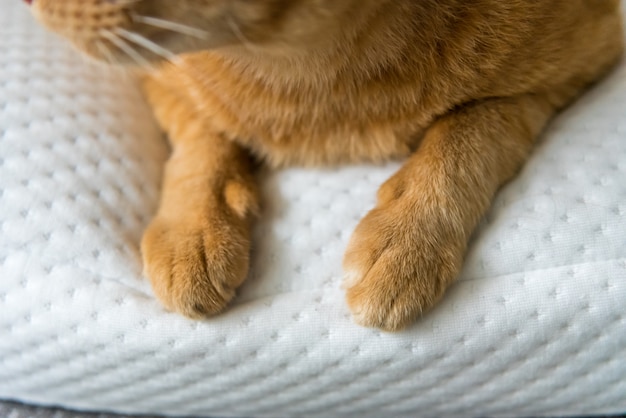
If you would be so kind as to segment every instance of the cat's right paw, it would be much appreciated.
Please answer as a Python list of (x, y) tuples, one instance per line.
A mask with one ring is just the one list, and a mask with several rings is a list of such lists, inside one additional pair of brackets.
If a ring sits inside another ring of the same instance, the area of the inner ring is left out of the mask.
[(154, 219), (144, 234), (141, 247), (144, 263), (144, 271), (150, 280), (155, 294), (167, 309), (191, 318), (198, 319), (217, 314), (224, 309), (234, 296), (237, 288), (245, 279), (248, 274), (250, 241), (247, 226), (237, 218), (230, 216), (217, 216), (199, 225), (179, 220), (170, 220), (158, 217)]

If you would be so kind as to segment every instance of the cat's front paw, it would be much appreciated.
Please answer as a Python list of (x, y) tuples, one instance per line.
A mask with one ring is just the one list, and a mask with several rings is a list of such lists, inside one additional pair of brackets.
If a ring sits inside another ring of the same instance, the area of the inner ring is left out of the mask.
[(167, 309), (191, 318), (197, 319), (216, 314), (223, 310), (236, 293), (236, 289), (246, 278), (249, 266), (249, 257), (250, 241), (246, 225), (234, 217), (216, 216), (205, 222), (199, 224), (176, 220), (170, 220), (159, 217), (155, 218), (145, 232), (142, 242), (142, 251), (144, 262), (144, 270), (151, 282), (156, 295)]
[(388, 331), (397, 331), (412, 323), (417, 317), (431, 308), (443, 295), (447, 287), (455, 278), (460, 268), (465, 245), (438, 216), (425, 210), (423, 206), (406, 197), (394, 196), (368, 214), (360, 223), (353, 234), (344, 259), (345, 283), (347, 302), (355, 321), (364, 326), (377, 328)]

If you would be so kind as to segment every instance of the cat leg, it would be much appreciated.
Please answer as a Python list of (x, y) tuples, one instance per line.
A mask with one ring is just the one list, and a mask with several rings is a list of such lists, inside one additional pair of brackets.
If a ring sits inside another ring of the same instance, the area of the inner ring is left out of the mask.
[(379, 189), (377, 206), (360, 222), (353, 235), (344, 258), (346, 276), (347, 302), (355, 320), (362, 325), (393, 331), (406, 326), (436, 303), (459, 273), (468, 241), (477, 224), (488, 208), (497, 189), (516, 174), (532, 149), (534, 141), (555, 111), (555, 107), (542, 97), (527, 95), (522, 97), (490, 99), (465, 106), (443, 117), (428, 130), (419, 149), (399, 171)]
[(252, 225), (258, 211), (259, 202), (256, 184), (252, 174), (252, 163), (248, 154), (238, 146), (208, 128), (190, 103), (175, 93), (175, 87), (163, 83), (154, 78), (145, 80), (145, 91), (157, 118), (169, 136), (172, 146), (172, 153), (165, 167), (160, 205), (157, 214), (145, 232), (141, 245), (145, 272), (152, 284), (155, 294), (168, 309), (192, 318), (200, 318), (220, 312), (234, 296), (237, 288), (247, 278)]

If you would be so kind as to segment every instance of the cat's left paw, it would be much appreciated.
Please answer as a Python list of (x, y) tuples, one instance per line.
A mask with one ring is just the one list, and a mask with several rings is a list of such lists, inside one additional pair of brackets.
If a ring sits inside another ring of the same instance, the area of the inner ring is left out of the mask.
[(248, 271), (250, 242), (247, 222), (239, 218), (217, 210), (207, 211), (204, 218), (174, 219), (157, 215), (146, 230), (142, 242), (142, 251), (146, 276), (150, 279), (155, 295), (168, 310), (176, 312), (193, 319), (200, 319), (215, 315), (223, 310), (235, 295), (237, 289), (245, 279)]
[(450, 234), (439, 219), (434, 219), (406, 198), (400, 197), (389, 201), (373, 210), (360, 222), (353, 235), (344, 258), (345, 283), (347, 302), (355, 321), (363, 326), (379, 328), (388, 331), (397, 331), (412, 323), (417, 317), (431, 308), (443, 295), (447, 287), (455, 278), (460, 268), (465, 245)]

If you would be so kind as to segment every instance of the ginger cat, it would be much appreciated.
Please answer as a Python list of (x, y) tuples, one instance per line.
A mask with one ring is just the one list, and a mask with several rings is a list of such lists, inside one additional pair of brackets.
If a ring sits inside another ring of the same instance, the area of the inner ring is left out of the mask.
[(28, 0), (40, 22), (90, 56), (116, 64), (136, 64), (145, 69), (144, 89), (160, 124), (169, 135), (173, 150), (165, 170), (161, 206), (141, 242), (145, 269), (160, 300), (169, 309), (195, 319), (222, 312), (248, 273), (251, 229), (260, 209), (253, 167), (255, 160), (276, 168), (291, 165), (311, 166), (406, 158), (406, 164), (379, 189), (377, 206), (358, 224), (345, 255), (347, 302), (357, 323), (386, 330), (400, 330), (434, 305), (443, 295), (460, 270), (469, 237), (499, 188), (517, 173), (549, 119), (615, 64), (623, 50), (619, 0)]

